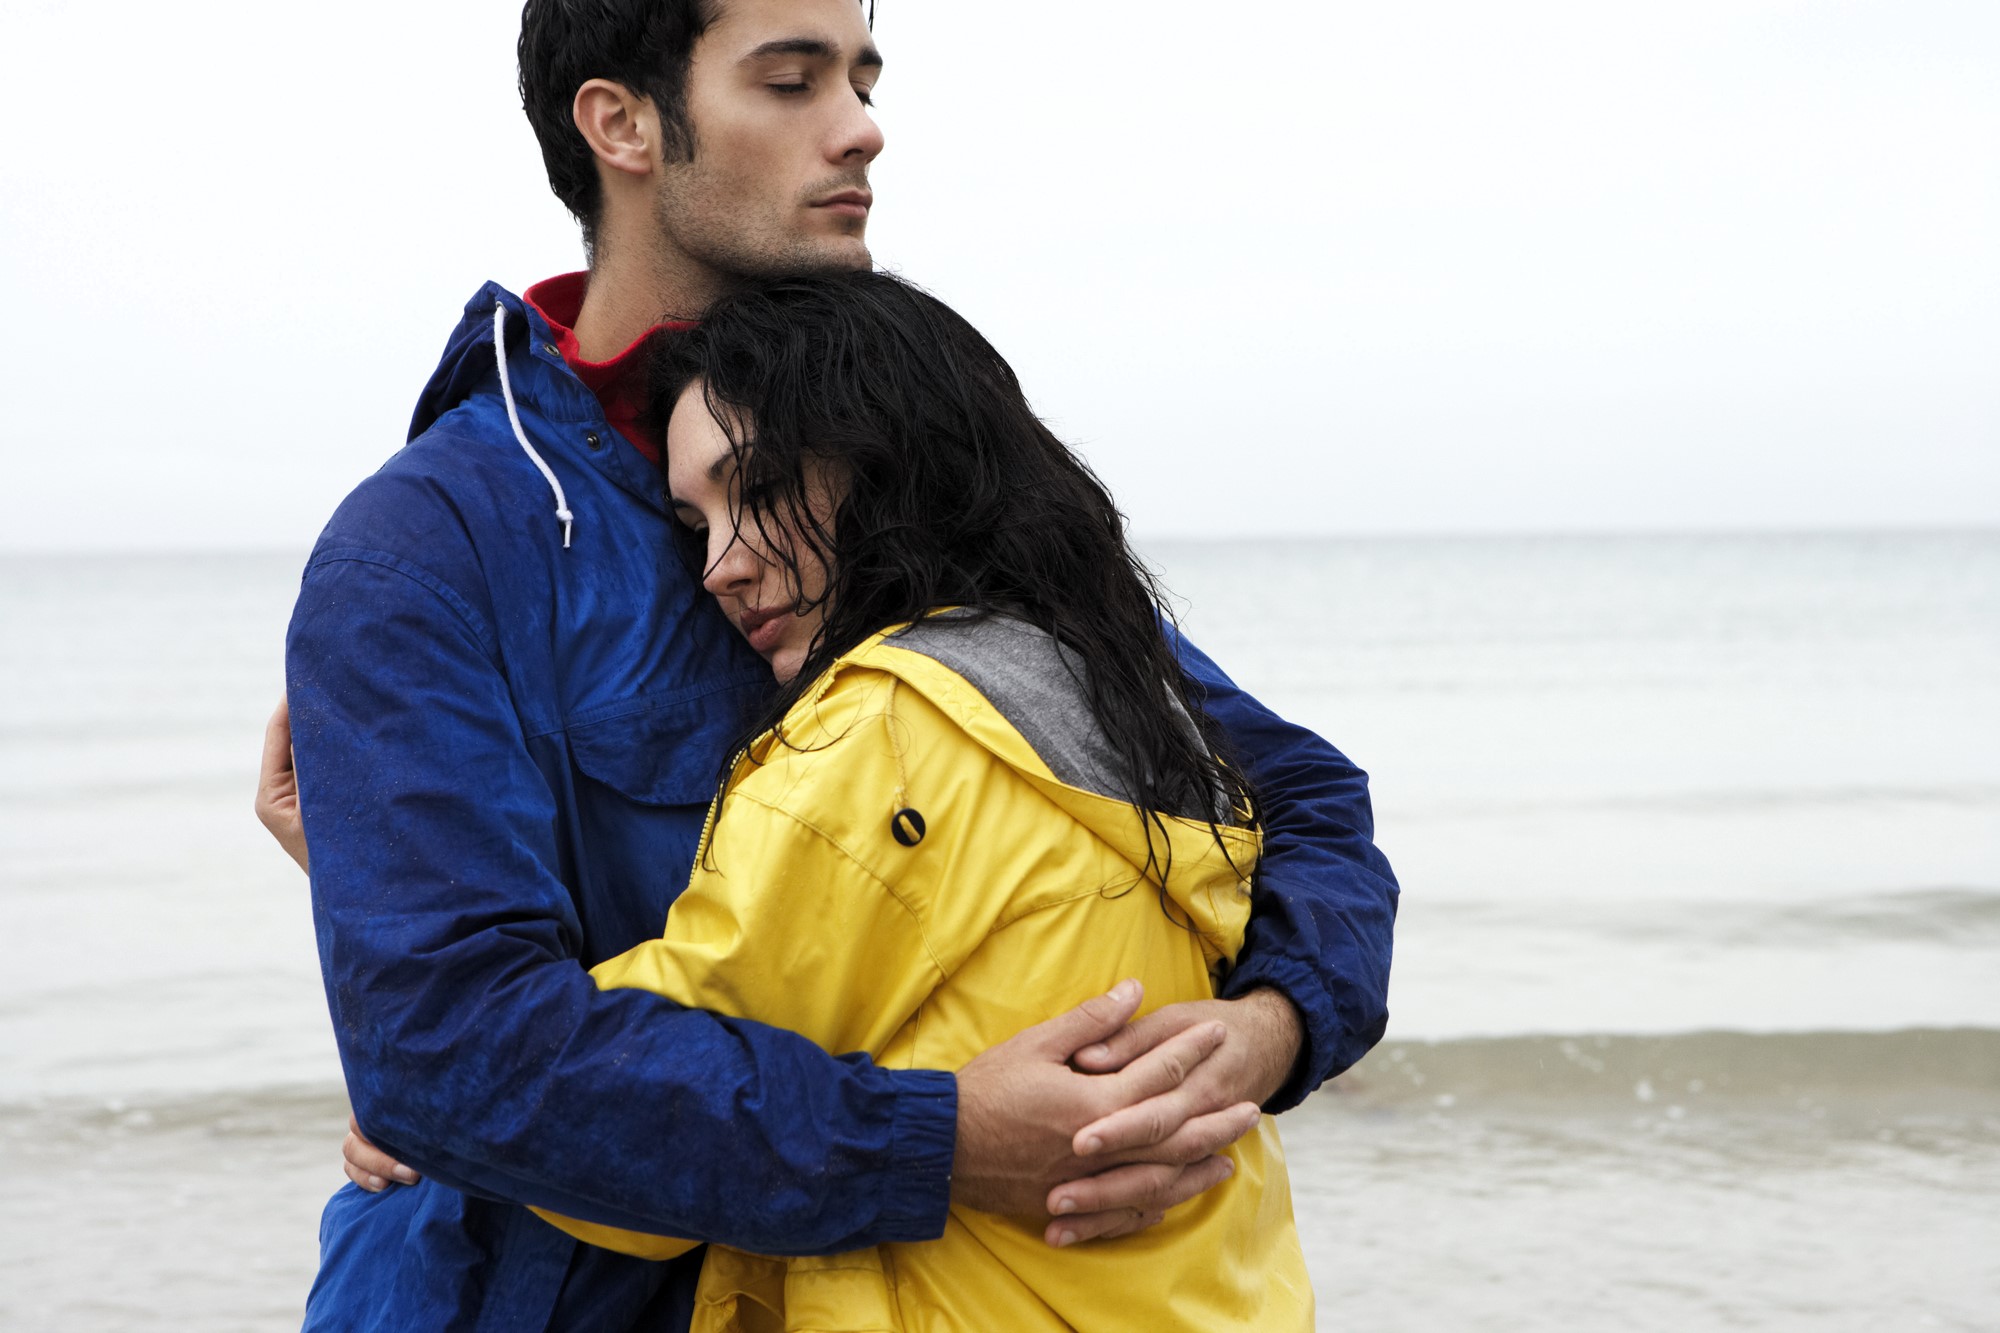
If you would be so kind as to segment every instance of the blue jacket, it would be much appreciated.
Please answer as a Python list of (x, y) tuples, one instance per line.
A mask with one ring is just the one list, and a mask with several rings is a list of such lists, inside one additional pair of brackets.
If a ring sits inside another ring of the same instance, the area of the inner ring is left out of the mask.
[[(879, 1070), (861, 1056), (834, 1058), (795, 1034), (679, 1007), (644, 990), (598, 991), (584, 969), (657, 934), (687, 877), (704, 812), (732, 743), (771, 686), (767, 671), (710, 603), (675, 554), (659, 472), (606, 423), (599, 403), (565, 366), (540, 315), (491, 283), (473, 298), (417, 408), (409, 444), (343, 502), (310, 557), (288, 638), (288, 679), (320, 952), (334, 1028), (356, 1117), (377, 1144), (425, 1174), (424, 1184), (371, 1196), (349, 1185), (328, 1204), (308, 1329), (615, 1329), (683, 1326), (699, 1256), (657, 1265), (580, 1245), (517, 1205), (529, 1204), (616, 1227), (702, 1237), (767, 1254), (827, 1253), (941, 1234), (948, 1201), (957, 1089), (948, 1072)], [(1266, 801), (1267, 846), (1246, 947), (1227, 993), (1273, 984), (1294, 1000), (1306, 1022), (1306, 1055), (1273, 1109), (1283, 1109), (1366, 1053), (1384, 1026), (1396, 884), (1373, 843), (1365, 776), (1320, 739), (1266, 712), (1189, 644), (1182, 652)], [(494, 352), (496, 306), (505, 309), (506, 371), (530, 455), (510, 423)]]

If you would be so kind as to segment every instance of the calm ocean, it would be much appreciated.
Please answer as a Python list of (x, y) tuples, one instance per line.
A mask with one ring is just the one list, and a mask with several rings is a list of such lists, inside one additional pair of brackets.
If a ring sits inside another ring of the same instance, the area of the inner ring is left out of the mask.
[[(1373, 774), (1380, 839), (1404, 882), (1389, 1043), (1282, 1125), (1326, 1329), (2000, 1329), (2000, 533), (1950, 535), (1396, 540), (1157, 545), (1152, 552), (1194, 639), (1274, 708), (1325, 733)], [(298, 556), (0, 557), (0, 1159), (13, 1164), (0, 1213), (0, 1328), (268, 1330), (296, 1326), (345, 1119), (302, 878), (260, 832), (249, 806), (262, 722), (281, 689), (281, 648)]]

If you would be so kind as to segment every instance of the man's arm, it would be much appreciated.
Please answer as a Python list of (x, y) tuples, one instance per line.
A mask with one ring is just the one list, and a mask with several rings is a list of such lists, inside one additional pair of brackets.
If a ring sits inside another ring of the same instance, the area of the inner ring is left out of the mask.
[(1116, 1084), (1079, 1075), (1066, 1062), (1075, 1047), (1106, 1039), (1131, 1015), (1137, 996), (1073, 1010), (980, 1057), (959, 1074), (881, 1071), (863, 1059), (836, 1059), (792, 1034), (680, 1008), (643, 992), (599, 993), (576, 960), (574, 907), (554, 873), (552, 794), (530, 760), (478, 615), (423, 570), (361, 555), (317, 564), (309, 574), (290, 640), (293, 733), (300, 757), (322, 957), (339, 1044), (359, 1122), (390, 1151), (453, 1187), (637, 1229), (702, 1236), (772, 1252), (808, 1253), (939, 1234), (948, 1192), (976, 1206), (1033, 1213), (1057, 1182), (1137, 1156), (1074, 1157), (1073, 1133), (1117, 1104), (1159, 1102), (1175, 1127), (1106, 1197), (1097, 1235), (1131, 1229), (1223, 1178), (1212, 1155), (1253, 1124), (1226, 1104), (1187, 1099), (1180, 1089), (1221, 1043), (1220, 1032), (1197, 1029), (1158, 1047)]
[(1263, 805), (1265, 843), (1245, 945), (1223, 990), (1226, 997), (1246, 996), (1267, 987), (1291, 1000), (1304, 1024), (1304, 1045), (1292, 1076), (1265, 1104), (1273, 1113), (1291, 1108), (1326, 1081), (1356, 1064), (1381, 1039), (1387, 1023), (1387, 1001), (1398, 885), (1387, 860), (1374, 844), (1367, 775), (1317, 734), (1281, 719), (1240, 688), (1192, 643), (1179, 639), (1181, 660), (1206, 694), (1204, 709), (1226, 732)]
[[(1176, 638), (1183, 666), (1205, 694), (1204, 709), (1226, 732), (1262, 803), (1266, 833), (1249, 931), (1221, 1001), (1166, 1006), (1104, 1043), (1079, 1051), (1076, 1064), (1090, 1070), (1114, 1070), (1192, 1024), (1220, 1019), (1231, 1026), (1225, 1057), (1209, 1061), (1183, 1091), (1190, 1098), (1254, 1097), (1273, 1113), (1291, 1108), (1326, 1080), (1352, 1066), (1380, 1039), (1388, 1018), (1386, 1004), (1398, 886), (1386, 860), (1375, 846), (1366, 775), (1320, 737), (1278, 717), (1249, 696), (1185, 638)], [(1162, 1129), (1146, 1108), (1131, 1108), (1079, 1131), (1079, 1152), (1094, 1142), (1125, 1151), (1143, 1145)], [(1085, 1211), (1099, 1206), (1093, 1180), (1056, 1190), (1052, 1210), (1066, 1198)]]
[[(288, 643), (289, 695), (322, 961), (335, 1031), (358, 1121), (387, 1152), (450, 1187), (612, 1222), (801, 1253), (937, 1235), (946, 1211), (955, 1135), (957, 1088), (948, 1073), (881, 1071), (865, 1060), (836, 1060), (794, 1034), (681, 1008), (643, 992), (599, 992), (577, 961), (582, 928), (557, 873), (555, 796), (528, 754), (489, 635), (474, 608), (425, 571), (390, 557), (355, 553), (315, 562), (305, 581)], [(768, 1129), (752, 1151), (741, 1150), (746, 1117)]]

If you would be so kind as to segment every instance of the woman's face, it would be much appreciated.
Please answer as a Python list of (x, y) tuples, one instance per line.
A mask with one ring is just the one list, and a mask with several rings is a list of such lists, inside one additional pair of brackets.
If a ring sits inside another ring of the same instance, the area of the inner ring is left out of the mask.
[[(675, 518), (705, 542), (703, 584), (753, 648), (768, 662), (780, 683), (788, 683), (798, 674), (821, 623), (826, 570), (810, 543), (797, 542), (778, 514), (759, 517), (744, 510), (731, 440), (708, 410), (699, 380), (683, 391), (671, 415), (666, 439), (668, 496)], [(833, 510), (832, 498), (823, 486), (809, 486), (808, 502), (815, 520), (825, 525)], [(793, 585), (784, 560), (795, 554), (800, 586)]]

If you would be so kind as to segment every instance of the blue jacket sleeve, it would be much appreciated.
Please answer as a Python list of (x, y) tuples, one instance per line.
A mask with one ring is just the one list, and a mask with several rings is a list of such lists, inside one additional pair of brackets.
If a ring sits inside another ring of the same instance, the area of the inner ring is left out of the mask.
[(1266, 847), (1259, 865), (1246, 943), (1223, 990), (1230, 998), (1267, 985), (1288, 996), (1304, 1021), (1304, 1048), (1292, 1077), (1266, 1107), (1274, 1113), (1295, 1106), (1318, 1086), (1356, 1063), (1381, 1037), (1386, 1025), (1388, 987), (1398, 887), (1387, 861), (1375, 845), (1366, 774), (1319, 736), (1279, 718), (1246, 693), (1186, 639), (1177, 640), (1183, 666), (1203, 694), (1205, 711), (1226, 733), (1262, 804)]
[(558, 877), (554, 795), (531, 757), (497, 663), (497, 644), (474, 607), (424, 570), (390, 554), (349, 550), (318, 556), (306, 576), (288, 639), (288, 679), (320, 952), (338, 1046), (358, 1120), (383, 1148), (446, 1186), (623, 1227), (710, 1240), (769, 1253), (825, 1253), (942, 1234), (957, 1115), (955, 1079), (934, 1071), (883, 1071), (861, 1057), (834, 1058), (795, 1034), (682, 1008), (643, 990), (599, 991), (578, 960), (576, 907)]

